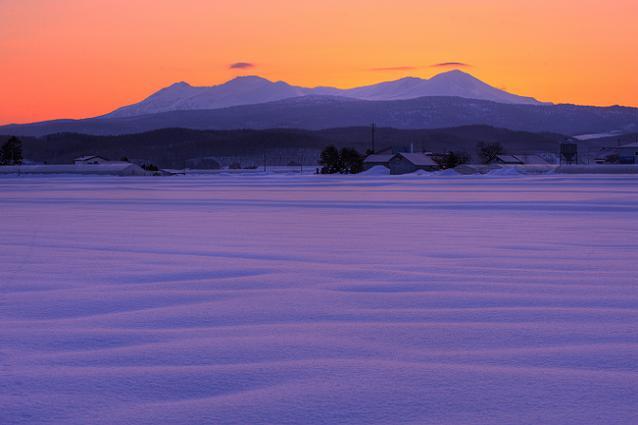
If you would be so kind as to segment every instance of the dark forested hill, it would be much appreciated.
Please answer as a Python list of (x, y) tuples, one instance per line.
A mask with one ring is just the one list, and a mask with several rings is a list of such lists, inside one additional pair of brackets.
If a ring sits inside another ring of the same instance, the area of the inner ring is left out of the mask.
[[(321, 149), (329, 144), (354, 147), (363, 152), (370, 147), (370, 127), (350, 127), (315, 131), (278, 129), (270, 130), (235, 130), (221, 131), (178, 129), (167, 129), (117, 136), (101, 136), (71, 133), (54, 134), (37, 138), (28, 137), (23, 139), (25, 157), (31, 160), (53, 163), (71, 162), (73, 158), (83, 155), (94, 154), (117, 160), (125, 156), (131, 159), (142, 159), (151, 161), (163, 167), (182, 167), (186, 159), (210, 156), (231, 156), (249, 158), (258, 163), (266, 156), (271, 162), (302, 161), (314, 164)], [(509, 152), (540, 151), (557, 152), (559, 143), (566, 137), (558, 134), (519, 132), (485, 126), (468, 126), (455, 128), (416, 130), (405, 130), (389, 128), (376, 128), (376, 148), (380, 150), (396, 146), (413, 146), (417, 150), (441, 151), (462, 150), (474, 154), (477, 142), (501, 142)]]
[(331, 96), (306, 96), (267, 103), (210, 110), (175, 111), (120, 118), (94, 118), (82, 120), (61, 120), (21, 125), (0, 126), (0, 134), (12, 134), (30, 136), (40, 136), (53, 133), (68, 132), (102, 135), (114, 135), (144, 132), (168, 127), (196, 129), (246, 129), (297, 128), (315, 130), (343, 127), (364, 126), (374, 122), (379, 126), (406, 129), (440, 128), (473, 125), (486, 125), (520, 131), (543, 132), (552, 132), (570, 135), (617, 132), (628, 133), (638, 130), (638, 109), (626, 107), (600, 107), (565, 105), (532, 105), (508, 104), (454, 97), (425, 97), (414, 99), (390, 101), (373, 101)]

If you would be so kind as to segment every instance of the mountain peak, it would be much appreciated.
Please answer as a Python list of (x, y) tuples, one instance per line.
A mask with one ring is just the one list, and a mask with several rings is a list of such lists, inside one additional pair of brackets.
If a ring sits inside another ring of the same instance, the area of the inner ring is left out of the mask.
[[(419, 77), (407, 76), (408, 77), (399, 78), (401, 79), (394, 81), (397, 82), (412, 82), (423, 81), (423, 79)], [(382, 82), (381, 84), (383, 84)]]
[(452, 70), (440, 73), (430, 78), (430, 80), (448, 79), (463, 80), (472, 80), (472, 81), (476, 80), (481, 81), (475, 77), (471, 74), (464, 71), (457, 69)]
[(442, 72), (436, 75), (445, 75), (447, 74), (452, 75), (465, 75), (472, 76), (471, 74), (460, 69), (453, 69), (451, 70)]
[(190, 84), (184, 81), (181, 81), (179, 82), (174, 83), (168, 87), (174, 88), (181, 88), (192, 87)]
[(267, 79), (256, 75), (247, 75), (245, 76), (238, 76), (232, 79), (225, 83), (225, 84), (234, 83), (266, 83), (270, 84), (273, 82)]

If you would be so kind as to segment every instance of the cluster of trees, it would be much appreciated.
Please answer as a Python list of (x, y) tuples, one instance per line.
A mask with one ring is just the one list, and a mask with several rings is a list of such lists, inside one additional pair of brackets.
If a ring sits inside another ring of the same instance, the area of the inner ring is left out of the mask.
[(142, 167), (144, 170), (153, 172), (157, 172), (159, 171), (159, 167), (153, 164), (143, 164)]
[[(446, 154), (433, 156), (433, 158), (439, 165), (443, 169), (449, 169), (470, 162), (472, 156), (468, 153), (463, 151), (454, 151)], [(504, 153), (504, 148), (499, 142), (491, 143), (478, 142), (477, 147), (477, 151), (478, 157), (481, 163), (486, 164), (490, 163), (497, 158), (497, 156)]]
[(323, 174), (334, 174), (338, 173), (343, 174), (355, 174), (363, 171), (363, 162), (364, 158), (356, 149), (350, 148), (343, 148), (339, 150), (334, 146), (327, 146), (321, 153), (319, 162), (322, 167), (321, 172)]
[(479, 142), (477, 145), (477, 152), (480, 160), (483, 164), (487, 164), (491, 162), (496, 159), (498, 155), (504, 154), (504, 149), (502, 145), (497, 142), (493, 143), (489, 143)]
[(22, 144), (21, 140), (15, 137), (11, 137), (7, 142), (0, 147), (0, 165), (18, 165), (22, 164), (23, 160), (22, 149)]
[(471, 156), (467, 152), (459, 151), (452, 152), (452, 151), (445, 154), (437, 155), (433, 155), (432, 158), (439, 166), (443, 170), (447, 169), (451, 169), (463, 164), (469, 163)]

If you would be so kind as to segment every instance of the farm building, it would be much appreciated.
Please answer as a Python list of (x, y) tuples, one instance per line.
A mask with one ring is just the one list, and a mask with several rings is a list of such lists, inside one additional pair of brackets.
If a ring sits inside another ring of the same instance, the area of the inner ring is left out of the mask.
[(439, 166), (430, 156), (423, 153), (399, 153), (392, 156), (388, 163), (388, 167), (392, 175), (411, 173), (418, 170), (431, 171), (439, 170)]
[(389, 162), (394, 155), (392, 154), (373, 154), (366, 157), (363, 162), (364, 170), (367, 170), (375, 166), (382, 166), (389, 167)]
[(74, 159), (74, 164), (79, 165), (94, 165), (107, 163), (112, 162), (107, 159), (103, 157), (95, 155), (89, 155), (80, 157)]
[(124, 162), (110, 162), (102, 164), (44, 165), (32, 165), (8, 166), (0, 167), (0, 174), (66, 174), (89, 175), (105, 175), (128, 176), (138, 176), (153, 175), (153, 173), (145, 170), (135, 164)]

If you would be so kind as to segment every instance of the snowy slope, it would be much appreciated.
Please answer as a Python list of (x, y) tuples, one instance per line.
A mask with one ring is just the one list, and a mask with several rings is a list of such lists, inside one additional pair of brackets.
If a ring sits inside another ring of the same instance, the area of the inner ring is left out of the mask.
[(260, 77), (253, 76), (239, 77), (220, 85), (209, 87), (193, 87), (184, 82), (174, 84), (161, 90), (139, 103), (121, 108), (105, 116), (110, 118), (125, 117), (180, 110), (214, 109), (234, 106), (255, 104), (308, 95), (319, 95), (342, 96), (366, 100), (388, 100), (411, 99), (426, 96), (452, 96), (514, 104), (540, 104), (535, 99), (511, 94), (493, 87), (464, 72), (456, 70), (439, 74), (430, 79), (409, 78), (352, 89), (341, 89), (330, 87), (308, 88), (293, 86), (281, 81), (273, 82)]
[(428, 79), (423, 79), (410, 77), (395, 81), (348, 90), (343, 94), (360, 99), (373, 100), (390, 100), (409, 99), (428, 96), (449, 96), (491, 101), (512, 104), (540, 104), (535, 99), (511, 94), (493, 87), (483, 82), (469, 74), (461, 71), (456, 70), (440, 74)]
[(121, 108), (105, 116), (108, 117), (124, 117), (142, 115), (168, 111), (214, 109), (242, 105), (262, 103), (301, 96), (309, 94), (309, 90), (291, 86), (284, 82), (272, 82), (262, 78), (253, 76), (239, 77), (221, 85), (209, 87), (194, 87), (184, 82), (174, 84), (161, 90), (139, 103)]
[(638, 179), (624, 176), (476, 177), (195, 177), (165, 178), (0, 178), (0, 416), (0, 424), (110, 425), (291, 424), (632, 425), (638, 423), (638, 261)]

